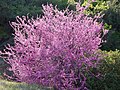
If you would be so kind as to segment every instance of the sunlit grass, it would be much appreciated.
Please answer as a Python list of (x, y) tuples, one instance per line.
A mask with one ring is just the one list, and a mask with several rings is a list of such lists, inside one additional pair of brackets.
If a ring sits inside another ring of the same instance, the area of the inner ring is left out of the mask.
[(24, 83), (13, 82), (9, 81), (3, 80), (0, 79), (0, 90), (54, 90), (52, 89), (46, 88), (38, 86), (39, 85), (31, 85)]

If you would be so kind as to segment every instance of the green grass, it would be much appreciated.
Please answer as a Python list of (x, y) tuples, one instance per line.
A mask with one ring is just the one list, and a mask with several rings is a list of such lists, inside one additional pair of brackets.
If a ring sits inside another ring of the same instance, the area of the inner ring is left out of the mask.
[(46, 88), (36, 85), (32, 85), (24, 83), (12, 82), (13, 81), (1, 80), (0, 78), (0, 90), (54, 90), (52, 89)]

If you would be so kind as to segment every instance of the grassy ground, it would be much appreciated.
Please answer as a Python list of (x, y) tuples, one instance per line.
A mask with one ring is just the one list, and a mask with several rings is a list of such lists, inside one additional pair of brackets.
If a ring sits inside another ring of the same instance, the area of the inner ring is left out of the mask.
[(51, 90), (51, 89), (38, 86), (39, 85), (29, 85), (25, 83), (11, 82), (12, 81), (1, 80), (0, 78), (0, 90)]

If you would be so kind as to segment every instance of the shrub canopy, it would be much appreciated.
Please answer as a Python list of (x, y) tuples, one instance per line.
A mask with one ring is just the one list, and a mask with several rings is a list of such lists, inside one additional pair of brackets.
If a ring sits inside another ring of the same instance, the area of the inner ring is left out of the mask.
[(58, 11), (57, 7), (54, 8), (51, 4), (49, 5), (43, 6), (43, 11), (44, 15), (42, 17), (38, 17), (35, 19), (31, 18), (30, 20), (28, 17), (24, 16), (21, 18), (17, 16), (16, 19), (17, 22), (12, 22), (11, 25), (15, 31), (14, 35), (14, 39), (15, 45), (13, 46), (9, 46), (11, 45), (6, 46), (6, 50), (0, 52), (1, 57), (7, 58), (7, 62), (11, 65), (11, 69), (16, 77), (17, 80), (20, 81), (30, 83), (34, 83), (41, 84), (47, 86), (54, 87), (60, 90), (66, 90), (64, 89), (71, 90), (87, 90), (86, 81), (87, 78), (85, 77), (86, 73), (89, 73), (89, 68), (96, 68), (98, 63), (101, 58), (99, 53), (97, 53), (98, 50), (102, 41), (101, 33), (103, 30), (103, 24), (97, 22), (97, 18), (100, 16), (96, 16), (93, 18), (86, 16), (83, 12), (86, 7), (82, 7), (81, 8), (79, 4), (76, 5), (76, 11), (70, 11), (67, 9), (63, 11), (59, 10)]

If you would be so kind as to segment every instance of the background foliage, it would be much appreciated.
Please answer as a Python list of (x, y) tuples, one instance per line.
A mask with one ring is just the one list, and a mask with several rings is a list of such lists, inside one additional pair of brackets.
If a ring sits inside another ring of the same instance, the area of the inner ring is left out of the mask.
[[(100, 13), (104, 14), (104, 18), (103, 16), (102, 21), (106, 24), (104, 25), (105, 29), (109, 29), (109, 33), (105, 36), (104, 40), (105, 40), (108, 42), (103, 44), (102, 45), (101, 49), (104, 50), (109, 50), (107, 51), (112, 50), (114, 50), (119, 49), (120, 51), (120, 1), (118, 0), (95, 0), (94, 2), (90, 2), (92, 3), (88, 6), (90, 7), (84, 12), (87, 14), (91, 16), (93, 16), (99, 13)], [(83, 0), (82, 5), (82, 6), (86, 6), (86, 4), (90, 1), (86, 0)]]
[(29, 14), (29, 16), (36, 16), (40, 14), (42, 14), (41, 8), (42, 4), (52, 3), (54, 5), (58, 5), (59, 10), (60, 9), (64, 9), (66, 8), (68, 4), (67, 5), (67, 0), (0, 0), (0, 42), (1, 40), (1, 39), (10, 38), (11, 38), (10, 35), (11, 37), (11, 32), (13, 32), (13, 31), (10, 26), (9, 23), (9, 21), (14, 21), (16, 17), (17, 16), (21, 16)]
[(108, 51), (110, 52), (106, 51), (102, 51), (103, 55), (104, 55), (104, 59), (102, 61), (100, 66), (99, 71), (100, 72), (102, 73), (100, 77), (101, 78), (89, 78), (88, 82), (90, 86), (90, 90), (120, 90), (120, 51), (118, 50), (114, 51)]
[(103, 18), (104, 22), (107, 23), (107, 24), (112, 26), (112, 27), (109, 32), (107, 36), (106, 37), (107, 43), (103, 44), (103, 45), (102, 49), (105, 50), (114, 50), (119, 49), (120, 51), (120, 1), (118, 0), (111, 0), (113, 1), (109, 1), (108, 6), (109, 4), (109, 9), (105, 11), (105, 16)]

